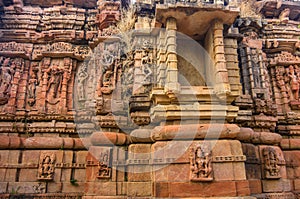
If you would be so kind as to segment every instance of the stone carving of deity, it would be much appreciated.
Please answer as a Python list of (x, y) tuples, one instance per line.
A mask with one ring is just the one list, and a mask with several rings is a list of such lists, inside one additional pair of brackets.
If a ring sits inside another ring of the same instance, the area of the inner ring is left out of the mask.
[(32, 72), (31, 70), (30, 78), (28, 84), (28, 103), (31, 107), (32, 106), (35, 104), (36, 95), (35, 91), (36, 93), (36, 87), (38, 84), (38, 80), (37, 73), (38, 71), (37, 64), (34, 64), (32, 67)]
[(299, 98), (299, 81), (300, 81), (296, 72), (295, 71), (294, 66), (290, 65), (289, 68), (289, 72), (288, 74), (290, 87), (292, 94), (291, 99), (296, 100), (300, 99)]
[(0, 69), (0, 105), (6, 104), (8, 101), (10, 93), (11, 86), (13, 75), (13, 70), (10, 63), (10, 59), (8, 58), (6, 58), (3, 63), (2, 67)]
[(195, 149), (192, 149), (191, 153), (190, 162), (191, 175), (190, 176), (191, 181), (209, 181), (213, 180), (212, 173), (212, 167), (211, 162), (212, 158), (211, 155), (211, 151), (207, 149), (204, 147), (199, 146)]
[(62, 82), (63, 76), (63, 69), (59, 68), (59, 66), (55, 65), (54, 65), (48, 69), (47, 72), (49, 76), (49, 78), (47, 86), (48, 95), (48, 99), (52, 99), (60, 97), (58, 95), (61, 89)]
[(54, 170), (55, 155), (53, 154), (43, 154), (40, 160), (40, 163), (38, 173), (38, 179), (41, 180), (53, 180)]
[(83, 65), (79, 72), (78, 77), (78, 86), (77, 90), (79, 98), (79, 101), (85, 100), (85, 93), (84, 86), (85, 82), (88, 77), (89, 76), (87, 72), (86, 73), (87, 68), (85, 64), (83, 64)]
[(264, 164), (265, 178), (275, 179), (281, 177), (280, 173), (280, 169), (278, 156), (275, 149), (271, 147), (268, 147), (263, 150)]

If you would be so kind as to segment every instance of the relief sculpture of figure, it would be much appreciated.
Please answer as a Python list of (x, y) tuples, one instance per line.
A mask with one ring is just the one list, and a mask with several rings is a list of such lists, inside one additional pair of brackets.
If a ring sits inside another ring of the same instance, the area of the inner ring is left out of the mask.
[(2, 67), (0, 69), (0, 105), (6, 104), (8, 101), (10, 92), (12, 77), (12, 72), (11, 68), (10, 59), (8, 58), (6, 58), (3, 63)]
[(152, 71), (150, 67), (152, 66), (153, 62), (152, 53), (148, 51), (144, 50), (142, 52), (141, 64), (142, 62), (142, 70), (145, 75), (145, 76), (142, 82), (143, 84), (147, 84), (151, 83), (151, 79)]
[(211, 156), (211, 152), (203, 147), (198, 146), (195, 150), (192, 150), (191, 158), (190, 159), (191, 177), (190, 177), (192, 181), (209, 181), (213, 180), (212, 175)]
[(36, 87), (38, 83), (37, 70), (38, 72), (37, 64), (34, 64), (32, 67), (32, 69), (30, 77), (28, 84), (28, 103), (31, 107), (32, 106), (35, 104), (36, 96), (35, 91), (36, 93)]
[(41, 180), (53, 180), (54, 170), (55, 155), (54, 154), (48, 155), (45, 154), (41, 156), (38, 172), (38, 179)]
[(291, 96), (293, 100), (298, 100), (299, 98), (299, 81), (296, 73), (295, 72), (294, 68), (291, 64), (289, 67), (289, 74), (288, 74), (290, 81), (290, 87), (292, 92), (292, 96)]
[(285, 99), (286, 97), (287, 99), (287, 90), (285, 80), (283, 75), (284, 73), (284, 69), (282, 68), (276, 68), (276, 79), (277, 85), (280, 89), (281, 93)]
[(49, 98), (47, 99), (52, 99), (60, 97), (58, 95), (61, 89), (62, 80), (63, 76), (63, 70), (58, 67), (58, 65), (54, 65), (48, 69), (47, 72), (48, 73), (50, 77), (48, 81), (47, 88), (48, 94), (49, 92)]
[(79, 101), (85, 100), (85, 94), (84, 85), (85, 81), (88, 77), (88, 73), (86, 71), (86, 65), (84, 64), (82, 68), (80, 70), (78, 76), (78, 91)]
[(115, 61), (117, 56), (116, 45), (114, 44), (107, 44), (105, 49), (103, 49), (103, 50), (100, 61), (103, 66), (104, 66), (104, 70), (105, 70), (111, 67), (112, 65)]
[(280, 172), (280, 168), (281, 168), (279, 164), (279, 159), (275, 149), (271, 147), (268, 147), (263, 150), (264, 163), (265, 177), (266, 178), (273, 179), (277, 179), (281, 177)]

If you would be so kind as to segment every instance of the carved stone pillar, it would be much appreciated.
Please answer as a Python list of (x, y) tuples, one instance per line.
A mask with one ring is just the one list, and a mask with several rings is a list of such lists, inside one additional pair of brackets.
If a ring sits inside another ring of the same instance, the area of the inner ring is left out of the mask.
[(21, 77), (24, 69), (24, 60), (19, 58), (18, 59), (14, 59), (12, 64), (15, 66), (11, 66), (12, 70), (14, 67), (15, 72), (13, 77), (11, 81), (10, 96), (6, 109), (8, 113), (15, 113), (16, 109), (16, 105), (18, 93), (19, 83)]
[(48, 78), (47, 69), (49, 68), (51, 59), (49, 58), (44, 58), (42, 62), (42, 70), (43, 74), (42, 79), (42, 87), (41, 91), (40, 100), (38, 100), (39, 103), (38, 108), (41, 113), (45, 113), (46, 100), (47, 94), (47, 86)]
[(166, 59), (166, 68), (167, 66), (166, 75), (166, 79), (165, 92), (169, 97), (169, 98), (173, 99), (176, 97), (173, 95), (180, 92), (180, 85), (178, 82), (178, 69), (177, 64), (176, 43), (176, 29), (177, 31), (176, 19), (172, 18), (168, 18), (166, 23), (166, 27), (167, 31), (166, 32), (166, 45), (167, 47), (166, 52), (167, 50)]
[(22, 69), (20, 78), (19, 82), (18, 91), (17, 104), (16, 102), (17, 111), (16, 109), (18, 115), (24, 115), (25, 113), (26, 101), (25, 99), (27, 87), (27, 81), (29, 74), (29, 68), (30, 62), (27, 60), (25, 60), (24, 65)]
[(61, 101), (62, 113), (65, 114), (67, 113), (67, 94), (68, 80), (69, 80), (71, 76), (72, 67), (72, 59), (68, 58), (64, 58), (64, 69), (62, 85), (61, 94)]
[(213, 32), (213, 37), (214, 43), (213, 41), (214, 51), (214, 56), (213, 58), (215, 62), (215, 85), (214, 85), (217, 96), (221, 99), (227, 98), (226, 97), (226, 95), (230, 93), (230, 87), (228, 79), (228, 72), (226, 66), (225, 52), (224, 47), (223, 29), (223, 25), (224, 24), (219, 21), (215, 21), (212, 26)]

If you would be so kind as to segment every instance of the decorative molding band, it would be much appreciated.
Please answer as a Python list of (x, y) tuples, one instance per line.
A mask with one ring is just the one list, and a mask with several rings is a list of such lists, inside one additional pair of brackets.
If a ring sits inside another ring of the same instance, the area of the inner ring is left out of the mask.
[(230, 156), (213, 156), (212, 158), (212, 162), (214, 163), (229, 162), (245, 162), (246, 160), (246, 156), (244, 155), (234, 155)]

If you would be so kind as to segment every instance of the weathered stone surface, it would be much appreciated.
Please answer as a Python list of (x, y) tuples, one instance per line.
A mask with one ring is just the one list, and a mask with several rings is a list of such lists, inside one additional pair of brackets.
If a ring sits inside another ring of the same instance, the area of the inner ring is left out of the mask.
[(239, 2), (218, 0), (214, 1), (136, 1), (136, 10), (123, 14), (121, 10), (129, 5), (130, 1), (78, 0), (22, 0), (0, 1), (0, 198), (81, 198), (90, 199), (113, 198), (209, 198), (213, 199), (254, 198), (299, 198), (300, 159), (299, 155), (300, 115), (300, 51), (299, 4), (296, 0)]
[(239, 127), (235, 125), (231, 124), (200, 124), (196, 125), (173, 125), (161, 127), (157, 127), (153, 130), (152, 135), (152, 139), (157, 140), (171, 140), (175, 138), (176, 139), (193, 139), (216, 138), (214, 139), (221, 138), (235, 138), (239, 132)]

